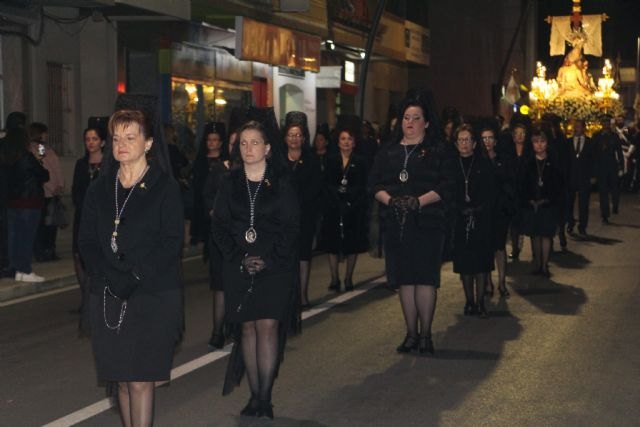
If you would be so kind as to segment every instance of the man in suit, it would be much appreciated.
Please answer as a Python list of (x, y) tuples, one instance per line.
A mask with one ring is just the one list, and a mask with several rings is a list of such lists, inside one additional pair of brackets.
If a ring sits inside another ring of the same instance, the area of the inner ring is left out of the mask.
[(598, 187), (600, 195), (600, 208), (603, 224), (609, 224), (610, 208), (610, 198), (614, 214), (618, 214), (620, 190), (619, 180), (623, 173), (623, 165), (624, 159), (620, 142), (617, 136), (613, 131), (610, 119), (606, 118), (603, 121), (603, 128), (594, 136), (596, 156), (596, 174), (598, 182)]
[(575, 226), (574, 209), (576, 194), (578, 199), (578, 231), (580, 235), (586, 235), (586, 231), (588, 223), (589, 209), (589, 203), (591, 179), (594, 171), (595, 149), (593, 142), (590, 138), (585, 135), (585, 121), (577, 118), (574, 122), (574, 133), (573, 137), (569, 142), (569, 150), (570, 152), (568, 165), (569, 169), (569, 191), (567, 203), (567, 232), (572, 233)]

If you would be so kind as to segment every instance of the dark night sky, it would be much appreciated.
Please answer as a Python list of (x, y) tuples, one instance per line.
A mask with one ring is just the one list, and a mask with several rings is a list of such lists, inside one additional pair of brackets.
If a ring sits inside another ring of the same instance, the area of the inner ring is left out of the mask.
[[(614, 61), (619, 52), (622, 60), (622, 66), (635, 67), (636, 61), (637, 39), (640, 34), (640, 0), (582, 0), (582, 14), (593, 14), (606, 13), (610, 18), (603, 25), (602, 33), (603, 49), (603, 57), (609, 58)], [(538, 48), (538, 57), (547, 64), (561, 65), (562, 57), (549, 58), (549, 45), (550, 25), (542, 20), (549, 15), (555, 16), (571, 14), (572, 0), (539, 0), (539, 14), (540, 20)], [(602, 66), (603, 58), (589, 57), (590, 63), (598, 67)]]

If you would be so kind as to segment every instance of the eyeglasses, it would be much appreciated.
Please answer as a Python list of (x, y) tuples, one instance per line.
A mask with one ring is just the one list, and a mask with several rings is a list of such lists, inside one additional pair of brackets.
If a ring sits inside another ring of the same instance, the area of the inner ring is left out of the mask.
[(457, 143), (472, 143), (473, 141), (473, 139), (467, 138), (459, 138), (458, 140), (457, 138)]
[(298, 139), (302, 138), (303, 135), (299, 134), (287, 134), (286, 137), (292, 139)]
[(481, 137), (482, 141), (491, 141), (495, 140), (495, 137), (493, 136), (483, 136)]

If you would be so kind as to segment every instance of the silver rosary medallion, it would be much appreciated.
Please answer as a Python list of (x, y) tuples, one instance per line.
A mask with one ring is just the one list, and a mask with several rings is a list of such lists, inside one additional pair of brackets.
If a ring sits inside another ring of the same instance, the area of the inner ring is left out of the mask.
[(256, 230), (252, 227), (251, 227), (245, 231), (245, 241), (250, 244), (253, 244), (257, 239), (257, 234)]
[(399, 180), (404, 183), (408, 181), (409, 177), (409, 174), (407, 170), (403, 168), (399, 174)]
[(348, 182), (348, 180), (347, 179), (343, 177), (340, 183), (341, 183), (342, 186), (347, 186)]
[(469, 195), (467, 194), (465, 194), (465, 201), (466, 203), (470, 203), (471, 201), (471, 199)]
[(110, 245), (112, 252), (115, 253), (118, 251), (118, 247), (116, 241), (116, 237), (114, 236), (111, 237)]
[(540, 177), (538, 180), (538, 185), (539, 187), (543, 187), (544, 184), (542, 179)]

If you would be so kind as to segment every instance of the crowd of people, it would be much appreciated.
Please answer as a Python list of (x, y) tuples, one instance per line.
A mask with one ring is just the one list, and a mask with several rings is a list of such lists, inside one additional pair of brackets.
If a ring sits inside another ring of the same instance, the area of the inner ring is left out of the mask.
[[(209, 267), (213, 320), (209, 346), (212, 351), (233, 342), (223, 393), (230, 393), (246, 374), (251, 395), (241, 415), (274, 418), (271, 395), (289, 333), (300, 332), (301, 311), (311, 308), (309, 274), (314, 254), (327, 254), (331, 279), (328, 288), (331, 292), (352, 291), (358, 256), (368, 251), (384, 258), (388, 285), (397, 290), (406, 330), (396, 352), (432, 355), (435, 351), (431, 333), (443, 262), (450, 259), (466, 299), (462, 315), (489, 318), (486, 300), (494, 295), (492, 272), (496, 269), (499, 297), (508, 298), (507, 240), (511, 240), (509, 259), (518, 262), (526, 235), (531, 239), (532, 274), (550, 278), (549, 259), (556, 238), (562, 251), (567, 250), (566, 233), (588, 236), (590, 194), (597, 183), (603, 224), (619, 211), (620, 188), (636, 189), (639, 131), (625, 127), (623, 119), (605, 117), (595, 135), (587, 136), (586, 122), (575, 118), (567, 135), (556, 116), (533, 122), (527, 116), (515, 115), (507, 126), (496, 118), (464, 119), (452, 108), (437, 116), (429, 92), (411, 90), (381, 130), (353, 115), (340, 115), (334, 130), (322, 124), (312, 137), (304, 112), (290, 111), (280, 128), (272, 108), (235, 109), (229, 122), (206, 123), (193, 161), (179, 151), (172, 126), (162, 127), (154, 97), (121, 95), (106, 127), (92, 125), (84, 131), (85, 155), (77, 161), (72, 184), (74, 265), (82, 291), (82, 309), (92, 341), (99, 380), (114, 384), (123, 425), (151, 425), (153, 418), (154, 386), (169, 379), (174, 349), (183, 333), (183, 296), (180, 261), (185, 244), (201, 245)], [(12, 113), (7, 121), (7, 133), (1, 143), (4, 207), (7, 213), (8, 274), (21, 281), (45, 280), (31, 270), (31, 260), (56, 260), (54, 224), (44, 221), (50, 206), (65, 190), (56, 155), (46, 143), (47, 126), (37, 123), (27, 126), (25, 115)]]

